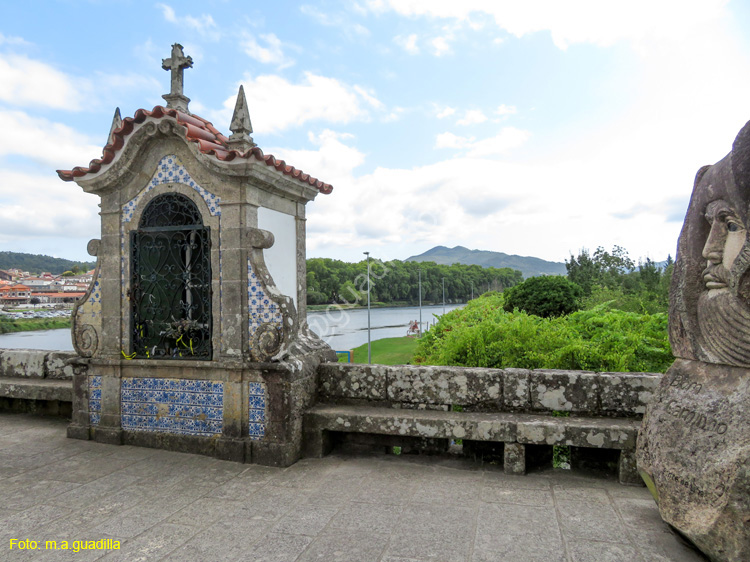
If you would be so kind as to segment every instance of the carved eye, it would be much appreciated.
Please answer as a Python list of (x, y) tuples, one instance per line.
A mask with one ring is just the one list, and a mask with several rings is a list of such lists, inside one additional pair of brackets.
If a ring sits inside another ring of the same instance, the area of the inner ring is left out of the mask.
[(739, 230), (740, 230), (740, 226), (737, 223), (733, 222), (728, 222), (727, 225), (727, 230), (730, 232), (735, 232)]

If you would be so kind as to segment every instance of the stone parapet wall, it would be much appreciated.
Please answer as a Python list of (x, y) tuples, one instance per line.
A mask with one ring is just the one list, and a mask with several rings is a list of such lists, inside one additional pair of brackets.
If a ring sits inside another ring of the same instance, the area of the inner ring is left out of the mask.
[(30, 349), (0, 349), (0, 377), (25, 378), (40, 378), (66, 380), (72, 380), (75, 368), (68, 362), (77, 357), (75, 352), (36, 350)]
[(318, 369), (318, 401), (332, 403), (366, 403), (403, 408), (448, 409), (458, 405), (465, 411), (491, 411), (545, 413), (564, 411), (574, 414), (613, 417), (641, 417), (654, 395), (663, 375), (652, 373), (599, 373), (583, 371), (469, 368), (461, 367), (364, 365), (360, 364), (321, 364)]

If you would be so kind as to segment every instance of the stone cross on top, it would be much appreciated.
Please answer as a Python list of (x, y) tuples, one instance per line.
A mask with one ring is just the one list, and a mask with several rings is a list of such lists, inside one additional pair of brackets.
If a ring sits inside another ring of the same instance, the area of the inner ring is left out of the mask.
[(183, 69), (192, 67), (193, 62), (191, 57), (184, 55), (182, 45), (176, 43), (172, 45), (171, 57), (162, 60), (162, 68), (171, 71), (171, 92), (162, 96), (167, 102), (167, 107), (188, 113), (188, 104), (190, 99), (183, 95)]

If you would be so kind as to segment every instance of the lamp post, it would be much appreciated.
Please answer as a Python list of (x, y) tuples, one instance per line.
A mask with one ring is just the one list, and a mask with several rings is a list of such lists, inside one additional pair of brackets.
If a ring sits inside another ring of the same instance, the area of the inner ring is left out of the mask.
[(421, 269), (418, 270), (419, 278), (419, 335), (420, 338), (422, 334), (422, 298), (421, 275)]
[(443, 315), (445, 315), (445, 279), (443, 276), (442, 280), (442, 284), (443, 300)]
[(367, 312), (368, 335), (368, 364), (372, 364), (371, 353), (371, 326), (370, 305), (371, 307), (370, 298), (370, 269), (369, 252), (363, 252), (367, 257), (367, 306), (368, 314)]

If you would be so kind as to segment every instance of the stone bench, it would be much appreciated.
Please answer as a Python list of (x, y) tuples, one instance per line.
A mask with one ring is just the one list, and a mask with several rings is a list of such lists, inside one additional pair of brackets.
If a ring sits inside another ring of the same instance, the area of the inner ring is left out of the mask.
[[(568, 371), (508, 369), (478, 369), (445, 367), (382, 366), (326, 364), (319, 367), (318, 403), (307, 411), (303, 421), (307, 456), (322, 456), (329, 452), (334, 434), (362, 434), (426, 439), (461, 440), (465, 443), (503, 443), (504, 471), (514, 474), (525, 474), (527, 446), (537, 445), (616, 450), (618, 457), (618, 476), (622, 484), (641, 484), (635, 467), (634, 450), (643, 412), (662, 376), (649, 373), (600, 373)], [(555, 412), (568, 414), (563, 417), (553, 416)]]
[(15, 349), (0, 349), (0, 409), (18, 411), (28, 411), (68, 415), (70, 414), (73, 397), (73, 380), (74, 368), (69, 361), (78, 356), (73, 352)]

